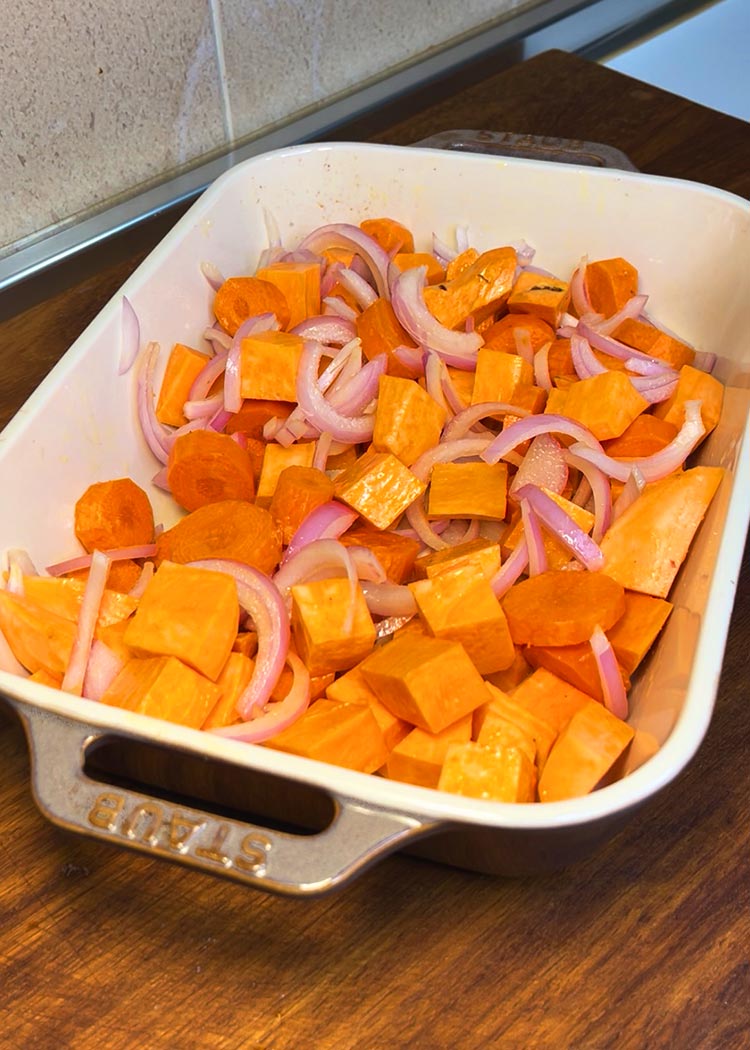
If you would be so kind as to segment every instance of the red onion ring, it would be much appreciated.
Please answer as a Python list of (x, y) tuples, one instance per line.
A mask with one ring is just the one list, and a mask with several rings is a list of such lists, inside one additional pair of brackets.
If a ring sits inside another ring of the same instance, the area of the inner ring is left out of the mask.
[(222, 406), (223, 402), (223, 394), (216, 394), (209, 397), (197, 400), (188, 400), (183, 405), (182, 411), (188, 421), (199, 419), (211, 419), (215, 418), (218, 408)]
[(338, 274), (339, 281), (344, 288), (353, 296), (361, 310), (365, 309), (377, 300), (378, 296), (374, 289), (367, 281), (367, 280), (348, 267), (342, 267)]
[(622, 720), (626, 720), (628, 716), (628, 700), (617, 660), (611, 643), (601, 628), (597, 624), (590, 638), (590, 644), (596, 663), (602, 690), (604, 707), (614, 715)]
[(300, 583), (330, 578), (342, 574), (347, 576), (354, 592), (358, 581), (356, 569), (349, 548), (332, 538), (321, 538), (310, 541), (284, 561), (273, 577), (273, 583), (284, 601), (288, 601), (292, 587)]
[[(483, 402), (460, 409), (453, 418), (445, 426), (442, 433), (441, 441), (449, 441), (462, 439), (482, 418), (509, 415), (525, 417), (530, 415), (529, 410), (504, 402)], [(491, 432), (483, 428), (484, 435), (492, 436)]]
[(250, 721), (224, 727), (207, 730), (216, 735), (248, 743), (258, 743), (274, 736), (297, 721), (309, 706), (310, 698), (310, 676), (303, 661), (290, 649), (286, 654), (285, 661), (291, 668), (293, 673), (293, 683), (285, 698), (281, 701), (270, 703)]
[(325, 308), (325, 314), (336, 316), (349, 321), (355, 323), (359, 315), (358, 311), (349, 305), (344, 299), (339, 296), (327, 296), (321, 300)]
[(137, 410), (140, 427), (145, 440), (154, 457), (163, 464), (167, 464), (170, 445), (171, 434), (156, 418), (154, 402), (153, 377), (160, 346), (155, 342), (150, 342), (144, 350), (137, 378)]
[(330, 433), (334, 439), (354, 444), (370, 441), (374, 430), (374, 416), (347, 416), (337, 411), (324, 397), (318, 385), (318, 375), (320, 362), (324, 351), (323, 345), (313, 340), (304, 340), (297, 379), (297, 396), (299, 405), (306, 419), (321, 432)]
[[(143, 544), (135, 546), (116, 548), (102, 552), (110, 562), (122, 560), (137, 560), (154, 557), (157, 549), (155, 544)], [(51, 565), (46, 567), (46, 572), (53, 577), (84, 569), (92, 568), (93, 554), (86, 554)]]
[(641, 294), (632, 297), (615, 313), (608, 318), (598, 321), (592, 325), (601, 335), (609, 335), (624, 321), (628, 319), (638, 319), (641, 315), (645, 307), (649, 296)]
[(265, 313), (247, 319), (238, 328), (233, 338), (232, 345), (227, 355), (224, 373), (224, 409), (229, 412), (238, 412), (242, 405), (240, 364), (241, 358), (241, 344), (243, 339), (250, 335), (271, 330), (278, 330), (280, 326), (276, 316), (271, 313)]
[(458, 255), (458, 251), (448, 245), (433, 232), (432, 237), (432, 253), (437, 258), (439, 263), (445, 268), (449, 262), (453, 261)]
[(549, 566), (539, 518), (526, 498), (520, 498), (520, 505), (524, 537), (526, 542), (528, 554), (528, 572), (530, 576), (536, 575), (545, 572)]
[(212, 344), (217, 344), (220, 350), (228, 351), (231, 346), (232, 338), (228, 333), (216, 326), (209, 326), (202, 332), (202, 337), (205, 341), (210, 343), (212, 352), (216, 353), (216, 346)]
[(592, 538), (596, 543), (600, 542), (612, 522), (612, 506), (611, 487), (607, 475), (592, 463), (573, 454), (567, 450), (563, 453), (566, 463), (580, 471), (589, 486), (594, 502), (594, 524), (592, 530)]
[(124, 660), (103, 642), (94, 637), (80, 695), (88, 699), (99, 701), (117, 676), (124, 665)]
[[(526, 500), (543, 525), (555, 536), (586, 569), (596, 571), (602, 568), (604, 559), (598, 544), (576, 523), (570, 515), (542, 490), (533, 485), (523, 485), (516, 494), (519, 501)], [(533, 557), (529, 549), (529, 564)]]
[(293, 535), (282, 560), (282, 566), (304, 547), (315, 540), (322, 539), (338, 539), (358, 518), (357, 512), (337, 501), (332, 500), (317, 507), (306, 516)]
[(495, 596), (499, 599), (504, 595), (525, 571), (529, 562), (529, 552), (525, 537), (522, 537), (508, 557), (489, 581)]
[(440, 323), (430, 312), (425, 303), (423, 293), (426, 283), (426, 265), (409, 269), (400, 274), (394, 282), (391, 293), (392, 306), (398, 320), (415, 342), (443, 356), (450, 355), (452, 359), (458, 358), (466, 365), (470, 363), (473, 368), (478, 348), (484, 343), (482, 337), (474, 332), (460, 332), (449, 329)]
[(620, 494), (614, 504), (612, 510), (612, 519), (617, 520), (621, 515), (638, 497), (641, 493), (645, 485), (645, 481), (641, 472), (637, 466), (633, 466)]
[(383, 617), (391, 617), (408, 618), (416, 614), (417, 610), (416, 602), (412, 593), (408, 586), (387, 582), (363, 581), (360, 586), (363, 592), (368, 609), (372, 615)]
[(217, 267), (211, 261), (203, 261), (200, 265), (200, 271), (210, 287), (214, 292), (218, 290), (224, 282), (224, 277)]
[(279, 679), (285, 661), (289, 654), (290, 624), (285, 604), (276, 586), (265, 574), (245, 564), (228, 559), (202, 559), (187, 563), (193, 567), (226, 573), (235, 579), (240, 606), (250, 616), (258, 637), (258, 646), (252, 679), (236, 702), (236, 708), (242, 718), (247, 720), (263, 709)]
[(214, 384), (225, 371), (228, 353), (223, 351), (218, 353), (208, 361), (197, 375), (190, 388), (188, 395), (188, 401), (202, 400), (207, 397)]
[(121, 344), (118, 368), (118, 375), (124, 375), (130, 370), (138, 354), (140, 343), (140, 325), (138, 317), (129, 299), (123, 295), (122, 302), (121, 333)]
[(588, 262), (587, 256), (583, 256), (578, 266), (572, 275), (570, 285), (571, 299), (574, 308), (579, 318), (594, 312), (588, 293), (585, 279)]
[(605, 454), (604, 449), (588, 428), (567, 417), (552, 413), (530, 415), (516, 421), (498, 435), (480, 456), (485, 462), (494, 463), (505, 457), (521, 443), (543, 433), (558, 433), (571, 437), (584, 446)]
[(547, 341), (534, 355), (534, 374), (535, 384), (543, 389), (548, 391), (552, 389), (552, 381), (549, 368), (549, 355), (551, 347), (551, 341)]
[(98, 617), (110, 567), (110, 558), (101, 551), (95, 550), (91, 557), (91, 567), (86, 583), (78, 616), (75, 635), (68, 663), (61, 685), (61, 689), (74, 695), (81, 695)]
[(138, 579), (128, 593), (130, 597), (139, 599), (143, 594), (146, 588), (153, 577), (155, 571), (154, 562), (148, 561), (143, 565)]
[(567, 482), (569, 473), (562, 445), (551, 434), (543, 433), (532, 439), (528, 449), (509, 487), (509, 495), (514, 497), (524, 484), (533, 484), (559, 494), (563, 491)]
[(371, 273), (379, 296), (389, 300), (388, 269), (390, 261), (388, 255), (374, 239), (354, 224), (339, 223), (320, 227), (304, 238), (299, 247), (321, 255), (326, 250), (332, 248), (344, 248), (354, 252), (364, 261)]
[(356, 325), (350, 320), (333, 316), (322, 315), (305, 319), (289, 331), (294, 334), (323, 343), (325, 345), (342, 347), (357, 337)]
[(574, 443), (570, 448), (570, 452), (596, 465), (610, 477), (626, 483), (633, 467), (638, 467), (646, 483), (658, 480), (672, 473), (681, 466), (705, 434), (705, 428), (701, 416), (701, 401), (685, 401), (685, 420), (679, 432), (669, 444), (650, 456), (626, 462), (611, 457), (602, 449), (597, 449), (589, 444)]

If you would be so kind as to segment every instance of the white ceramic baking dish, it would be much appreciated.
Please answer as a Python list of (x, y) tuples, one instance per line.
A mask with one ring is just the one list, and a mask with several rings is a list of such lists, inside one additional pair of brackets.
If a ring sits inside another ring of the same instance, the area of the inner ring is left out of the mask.
[[(723, 465), (728, 472), (671, 595), (676, 610), (632, 689), (632, 723), (656, 735), (663, 745), (655, 756), (625, 779), (580, 799), (544, 805), (512, 805), (470, 800), (239, 743), (83, 700), (1, 673), (0, 686), (28, 730), (35, 798), (47, 817), (68, 828), (241, 880), (256, 887), (292, 894), (319, 893), (341, 884), (380, 855), (397, 848), (414, 849), (432, 858), (499, 875), (536, 872), (565, 865), (612, 835), (634, 811), (674, 778), (696, 753), (711, 717), (750, 510), (748, 423), (750, 348), (746, 303), (750, 302), (750, 203), (705, 186), (626, 172), (424, 149), (327, 143), (293, 148), (253, 158), (225, 174), (206, 192), (105, 307), (0, 437), (0, 548), (25, 547), (40, 567), (75, 553), (71, 518), (75, 499), (91, 481), (129, 474), (152, 493), (157, 520), (170, 524), (176, 514), (167, 497), (149, 485), (157, 467), (137, 430), (133, 372), (118, 376), (123, 293), (139, 315), (143, 339), (195, 344), (210, 315), (211, 293), (199, 265), (208, 260), (226, 275), (252, 271), (267, 240), (266, 214), (273, 216), (287, 247), (324, 222), (389, 214), (407, 223), (428, 247), (433, 231), (450, 243), (457, 226), (467, 226), (478, 248), (525, 241), (537, 248), (539, 265), (568, 274), (584, 252), (592, 258), (622, 255), (637, 263), (657, 320), (718, 358), (715, 374), (728, 386), (723, 420), (699, 453), (701, 462)], [(132, 784), (134, 770), (159, 790)], [(91, 757), (109, 754), (108, 775)], [(314, 833), (279, 830), (279, 820)]]

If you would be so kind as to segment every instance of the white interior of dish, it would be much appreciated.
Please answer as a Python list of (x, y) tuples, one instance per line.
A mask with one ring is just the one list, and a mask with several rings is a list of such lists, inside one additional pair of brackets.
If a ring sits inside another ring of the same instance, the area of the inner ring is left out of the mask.
[(728, 387), (725, 417), (700, 454), (701, 461), (724, 466), (729, 471), (671, 596), (676, 609), (632, 693), (632, 721), (666, 743), (657, 756), (630, 777), (586, 799), (540, 807), (511, 807), (456, 798), (213, 738), (203, 734), (80, 701), (1, 675), (0, 686), (8, 695), (81, 718), (153, 735), (154, 739), (297, 776), (344, 793), (446, 817), (530, 827), (588, 819), (633, 804), (669, 781), (692, 758), (710, 719), (750, 510), (749, 485), (733, 485), (734, 474), (748, 475), (747, 425), (750, 348), (746, 312), (750, 296), (750, 205), (730, 195), (694, 184), (617, 172), (427, 150), (338, 144), (301, 147), (255, 158), (234, 169), (211, 187), (115, 296), (0, 436), (0, 548), (25, 547), (39, 568), (80, 552), (71, 529), (74, 500), (91, 482), (128, 474), (151, 492), (157, 520), (170, 525), (177, 514), (169, 498), (149, 484), (158, 467), (139, 434), (135, 409), (135, 370), (118, 377), (122, 293), (131, 300), (141, 323), (142, 342), (157, 340), (166, 352), (176, 340), (201, 346), (200, 334), (211, 319), (211, 291), (199, 267), (206, 260), (227, 276), (252, 272), (267, 241), (266, 212), (272, 216), (287, 248), (325, 222), (356, 222), (367, 216), (390, 215), (412, 228), (427, 249), (434, 233), (451, 244), (460, 225), (479, 249), (526, 242), (537, 249), (536, 264), (567, 276), (584, 253), (591, 259), (622, 255), (637, 264), (652, 317), (701, 349), (719, 354), (715, 373)]

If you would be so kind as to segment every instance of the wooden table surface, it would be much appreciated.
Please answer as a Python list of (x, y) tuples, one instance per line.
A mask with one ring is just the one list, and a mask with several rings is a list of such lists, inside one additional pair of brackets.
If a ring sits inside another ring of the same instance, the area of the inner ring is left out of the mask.
[[(40, 816), (31, 799), (26, 741), (11, 708), (0, 707), (0, 1046), (13, 1048), (327, 1050), (494, 1048), (513, 1050), (655, 1050), (729, 1050), (750, 1046), (750, 720), (746, 678), (750, 645), (750, 579), (745, 557), (713, 723), (698, 755), (685, 772), (598, 853), (557, 875), (511, 881), (475, 875), (402, 855), (388, 857), (336, 895), (312, 900), (280, 899), (58, 830)], [(549, 52), (509, 70), (466, 72), (338, 132), (337, 136), (407, 144), (447, 129), (482, 128), (606, 142), (621, 149), (645, 172), (692, 178), (750, 197), (750, 127), (562, 52)], [(55, 289), (18, 315), (7, 307), (0, 328), (0, 423), (4, 423), (150, 247), (147, 242), (101, 264), (97, 273)]]

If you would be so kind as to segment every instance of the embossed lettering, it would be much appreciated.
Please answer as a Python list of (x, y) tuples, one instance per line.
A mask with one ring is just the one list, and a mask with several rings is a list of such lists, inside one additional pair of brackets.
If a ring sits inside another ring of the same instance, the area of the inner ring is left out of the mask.
[(170, 848), (183, 852), (187, 852), (189, 840), (193, 833), (195, 831), (203, 826), (205, 822), (190, 819), (184, 816), (173, 814), (169, 822), (168, 829), (168, 844)]
[(229, 831), (228, 825), (222, 823), (216, 825), (213, 837), (209, 845), (205, 846), (197, 846), (194, 850), (195, 855), (202, 858), (215, 863), (220, 864), (226, 867), (231, 863), (229, 855), (223, 850), (223, 846)]
[[(132, 839), (137, 838), (152, 845), (156, 845), (158, 832), (163, 816), (163, 807), (153, 803), (144, 803), (134, 807), (128, 815), (122, 822), (120, 829), (121, 833)], [(139, 825), (142, 825), (142, 833), (139, 834)]]
[(123, 808), (125, 800), (123, 796), (112, 792), (106, 792), (98, 795), (92, 807), (87, 815), (87, 819), (93, 826), (110, 831), (115, 829), (117, 819)]
[(264, 875), (266, 868), (267, 856), (271, 849), (272, 841), (266, 836), (257, 832), (246, 836), (243, 840), (241, 846), (241, 853), (234, 857), (234, 865), (241, 870), (259, 875)]

